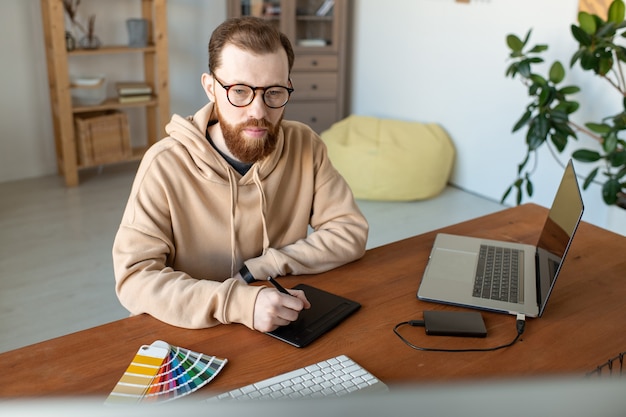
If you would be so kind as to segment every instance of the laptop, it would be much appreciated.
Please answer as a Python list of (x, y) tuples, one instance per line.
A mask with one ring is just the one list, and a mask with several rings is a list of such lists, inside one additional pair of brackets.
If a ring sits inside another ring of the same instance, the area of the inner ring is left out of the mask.
[(308, 345), (332, 329), (361, 307), (359, 303), (341, 296), (304, 284), (299, 284), (293, 288), (303, 290), (307, 298), (311, 304), (311, 308), (301, 311), (297, 320), (285, 326), (280, 327), (273, 331), (266, 333), (272, 336), (292, 345), (300, 348)]
[[(543, 313), (581, 219), (584, 207), (572, 161), (570, 160), (567, 166), (536, 246), (531, 245), (440, 233), (436, 237), (417, 295), (420, 300), (429, 301), (512, 314), (524, 314), (530, 317), (540, 317)], [(499, 284), (495, 283), (511, 269), (512, 280)]]

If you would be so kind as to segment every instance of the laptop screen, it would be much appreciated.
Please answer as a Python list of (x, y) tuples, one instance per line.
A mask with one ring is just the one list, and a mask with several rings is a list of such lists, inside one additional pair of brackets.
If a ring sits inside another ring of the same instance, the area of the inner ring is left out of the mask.
[(553, 286), (580, 220), (584, 209), (583, 202), (572, 162), (570, 159), (539, 238), (537, 246), (537, 270), (539, 274), (537, 295), (540, 308), (540, 315), (542, 313)]

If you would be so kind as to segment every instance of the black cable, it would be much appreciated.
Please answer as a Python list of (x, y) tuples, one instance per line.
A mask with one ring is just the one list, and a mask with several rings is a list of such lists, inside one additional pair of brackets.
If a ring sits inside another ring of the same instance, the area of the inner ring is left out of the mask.
[(516, 325), (517, 335), (510, 343), (492, 348), (479, 348), (457, 349), (430, 348), (417, 346), (409, 341), (398, 332), (398, 328), (399, 328), (405, 325), (409, 325), (413, 327), (417, 327), (424, 326), (424, 320), (412, 320), (399, 323), (393, 329), (394, 333), (406, 344), (413, 349), (423, 351), (446, 352), (478, 352), (493, 351), (509, 347), (516, 343), (524, 332), (525, 326), (525, 316), (522, 314), (517, 314)]

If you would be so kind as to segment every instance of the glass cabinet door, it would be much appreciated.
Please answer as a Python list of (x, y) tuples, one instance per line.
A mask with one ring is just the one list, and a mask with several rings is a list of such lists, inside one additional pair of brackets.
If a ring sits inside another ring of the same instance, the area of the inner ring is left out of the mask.
[(252, 16), (261, 17), (272, 21), (275, 26), (281, 30), (284, 30), (281, 24), (281, 16), (283, 12), (281, 4), (281, 0), (241, 0), (238, 2), (241, 9), (235, 12), (242, 16)]
[(295, 14), (295, 47), (321, 47), (335, 49), (337, 40), (335, 39), (334, 22), (334, 6), (335, 0), (297, 0)]

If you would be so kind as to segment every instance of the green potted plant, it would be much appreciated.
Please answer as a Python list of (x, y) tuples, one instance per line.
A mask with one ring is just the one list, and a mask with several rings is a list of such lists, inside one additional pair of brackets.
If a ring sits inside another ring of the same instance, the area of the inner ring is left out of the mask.
[(579, 125), (570, 118), (579, 108), (579, 103), (570, 97), (582, 90), (576, 85), (562, 85), (566, 75), (565, 67), (557, 60), (550, 65), (546, 76), (534, 71), (536, 65), (544, 62), (542, 55), (548, 48), (546, 44), (528, 45), (532, 30), (528, 31), (523, 40), (514, 34), (509, 34), (505, 40), (511, 51), (509, 57), (512, 62), (506, 70), (506, 76), (513, 78), (518, 77), (527, 88), (531, 101), (526, 107), (522, 116), (513, 127), (514, 132), (526, 127), (526, 156), (518, 166), (517, 177), (504, 193), (502, 203), (515, 189), (517, 205), (521, 203), (524, 193), (532, 197), (533, 191), (532, 174), (536, 165), (538, 149), (544, 144), (552, 151), (563, 152), (569, 140), (577, 140), (580, 133), (595, 139), (598, 145), (593, 149), (579, 148), (572, 152), (572, 158), (580, 162), (595, 163), (595, 168), (590, 171), (583, 183), (584, 190), (593, 182), (601, 183), (603, 201), (609, 205), (619, 205), (626, 209), (626, 141), (619, 136), (626, 130), (626, 82), (624, 65), (626, 61), (626, 35), (625, 7), (623, 0), (614, 0), (609, 7), (606, 21), (597, 15), (584, 12), (578, 13), (578, 25), (571, 24), (571, 33), (578, 45), (569, 62), (570, 69), (578, 63), (583, 71), (588, 71), (607, 81), (622, 99), (622, 108), (619, 113), (607, 116), (600, 120)]

